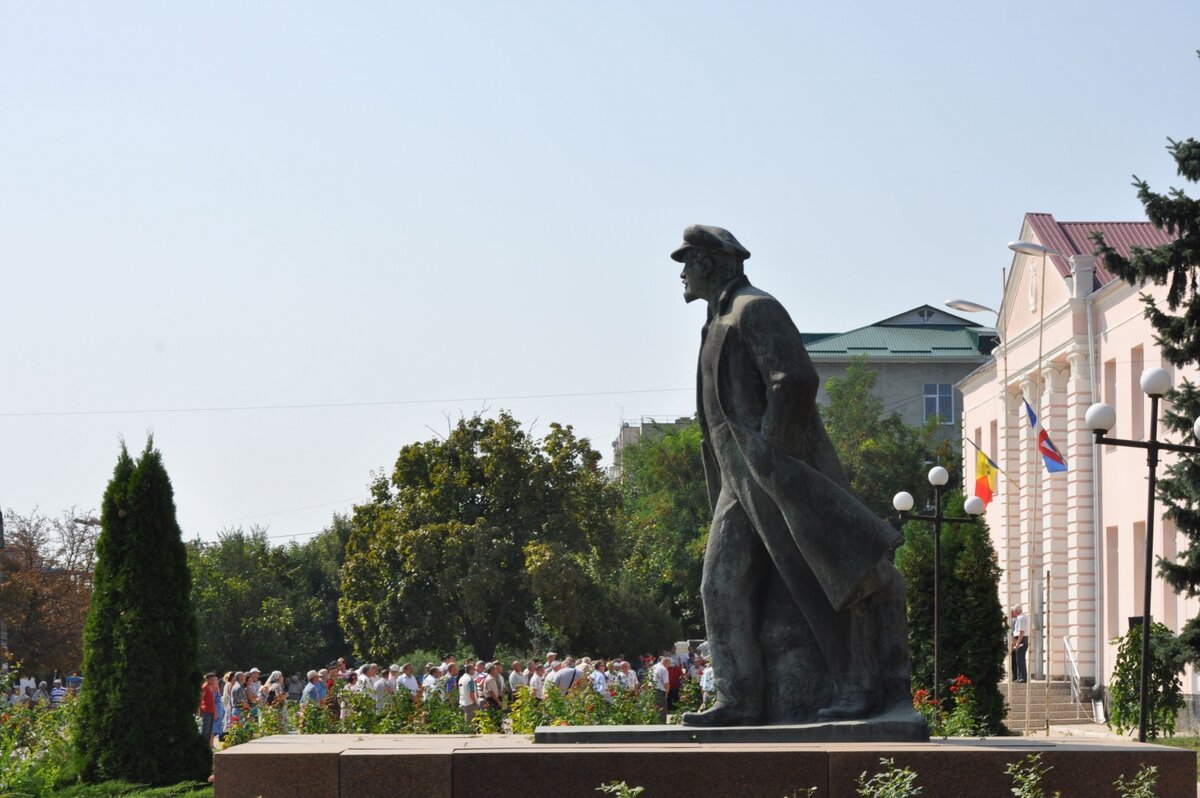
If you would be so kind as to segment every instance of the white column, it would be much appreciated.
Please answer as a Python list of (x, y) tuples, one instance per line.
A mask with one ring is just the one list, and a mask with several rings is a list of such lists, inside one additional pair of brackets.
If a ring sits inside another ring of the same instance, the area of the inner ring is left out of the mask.
[(1001, 594), (1006, 616), (1013, 606), (1025, 603), (1023, 591), (1024, 575), (1021, 570), (1020, 558), (1021, 546), (1021, 489), (1022, 481), (1020, 455), (1020, 429), (1021, 419), (1020, 394), (1005, 387), (1001, 397), (1002, 411), (999, 427), (1000, 448), (998, 465), (1004, 472), (998, 481), (1003, 512), (1001, 542), (996, 553), (1002, 570), (1001, 585)]
[(1093, 469), (1093, 436), (1084, 423), (1085, 414), (1092, 401), (1090, 365), (1087, 350), (1079, 350), (1069, 354), (1070, 372), (1067, 384), (1065, 439), (1057, 444), (1066, 456), (1068, 465), (1066, 492), (1067, 562), (1067, 623), (1064, 631), (1074, 650), (1081, 678), (1098, 680), (1097, 652), (1102, 641), (1096, 640), (1096, 619), (1095, 592), (1098, 564), (1095, 560)]
[[(1066, 658), (1062, 640), (1067, 631), (1068, 591), (1067, 483), (1070, 472), (1050, 474), (1046, 472), (1041, 455), (1036, 453), (1043, 480), (1042, 535), (1043, 570), (1050, 573), (1050, 595), (1047, 610), (1049, 623), (1047, 643), (1050, 647), (1050, 674), (1054, 677), (1064, 677)], [(1068, 371), (1064, 363), (1048, 365), (1044, 373), (1041, 425), (1055, 445), (1065, 452), (1067, 413), (1067, 396), (1066, 387)]]

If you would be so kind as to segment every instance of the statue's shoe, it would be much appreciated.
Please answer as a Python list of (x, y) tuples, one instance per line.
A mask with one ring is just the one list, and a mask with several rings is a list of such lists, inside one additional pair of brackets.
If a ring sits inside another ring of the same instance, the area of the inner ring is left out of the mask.
[(875, 714), (879, 708), (878, 701), (868, 694), (862, 693), (849, 693), (838, 696), (834, 703), (820, 710), (817, 715), (818, 721), (830, 721), (860, 719), (869, 717)]
[(711, 708), (700, 712), (685, 712), (682, 717), (682, 723), (689, 726), (708, 727), (740, 726), (757, 725), (761, 723), (761, 715), (757, 713), (748, 713), (741, 709), (718, 703)]

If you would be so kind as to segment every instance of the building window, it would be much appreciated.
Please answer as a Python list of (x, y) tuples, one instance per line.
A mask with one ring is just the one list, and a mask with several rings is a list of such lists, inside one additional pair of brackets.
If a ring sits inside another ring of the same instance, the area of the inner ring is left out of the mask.
[(1107, 630), (1107, 637), (1111, 639), (1123, 633), (1120, 627), (1120, 612), (1119, 531), (1117, 526), (1106, 527), (1105, 546), (1105, 583), (1104, 587)]
[[(1161, 584), (1162, 600), (1162, 614), (1163, 622), (1174, 631), (1178, 628), (1178, 604), (1177, 595), (1171, 585), (1164, 580)], [(1172, 520), (1163, 518), (1162, 535), (1162, 558), (1173, 564), (1177, 564), (1177, 547), (1176, 530)]]
[(1133, 439), (1140, 440), (1144, 437), (1144, 428), (1145, 414), (1144, 401), (1145, 395), (1142, 391), (1140, 385), (1141, 376), (1144, 369), (1144, 348), (1139, 345), (1132, 348), (1130, 354), (1130, 404), (1131, 416), (1130, 433)]
[(937, 415), (943, 425), (954, 424), (953, 388), (951, 384), (924, 384), (923, 388), (924, 400), (924, 422)]
[[(1115, 358), (1105, 361), (1103, 369), (1103, 391), (1104, 401), (1111, 406), (1120, 406), (1116, 394), (1117, 366)], [(1105, 448), (1106, 452), (1115, 451), (1115, 446), (1109, 443)]]

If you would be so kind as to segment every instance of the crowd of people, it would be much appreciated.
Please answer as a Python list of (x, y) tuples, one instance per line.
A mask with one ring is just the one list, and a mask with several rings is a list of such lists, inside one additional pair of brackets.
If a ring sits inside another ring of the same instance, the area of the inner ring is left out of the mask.
[(60, 678), (56, 673), (49, 685), (46, 680), (38, 681), (30, 677), (21, 678), (6, 688), (6, 693), (0, 700), (0, 705), (13, 707), (26, 706), (37, 708), (57, 708), (68, 698), (76, 695), (82, 684), (82, 679), (77, 672), (72, 672), (68, 677)]
[(279, 711), (285, 727), (287, 703), (298, 704), (302, 710), (313, 704), (338, 713), (343, 719), (352, 709), (351, 695), (362, 694), (373, 698), (376, 711), (382, 712), (394, 696), (406, 693), (414, 700), (455, 702), (468, 724), (482, 710), (504, 711), (524, 687), (534, 700), (545, 700), (548, 691), (594, 690), (603, 700), (611, 701), (618, 691), (654, 689), (661, 716), (675, 708), (684, 680), (696, 679), (706, 702), (713, 690), (713, 671), (706, 658), (706, 645), (697, 648), (629, 659), (620, 656), (611, 660), (564, 656), (549, 651), (544, 659), (514, 660), (506, 666), (503, 662), (466, 659), (460, 664), (455, 655), (447, 654), (440, 663), (428, 662), (418, 670), (412, 663), (393, 664), (384, 669), (374, 662), (351, 668), (343, 657), (322, 668), (285, 678), (280, 671), (272, 671), (264, 681), (260, 668), (226, 672), (222, 678), (215, 671), (205, 675), (198, 708), (203, 736), (215, 747), (230, 728), (256, 718), (264, 711)]

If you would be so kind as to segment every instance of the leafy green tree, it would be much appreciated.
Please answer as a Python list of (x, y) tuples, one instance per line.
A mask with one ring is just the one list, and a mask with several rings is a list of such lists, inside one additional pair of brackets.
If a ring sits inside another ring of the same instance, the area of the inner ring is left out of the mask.
[(340, 568), (350, 524), (348, 519), (336, 517), (332, 526), (306, 542), (272, 546), (263, 529), (224, 531), (214, 543), (192, 543), (188, 545), (189, 566), (193, 575), (192, 595), (200, 626), (200, 664), (205, 669), (247, 668), (253, 664), (276, 667), (288, 673), (301, 672), (344, 654), (348, 647), (337, 620), (337, 601), (340, 595)]
[(936, 420), (921, 429), (907, 425), (896, 412), (887, 415), (881, 399), (871, 392), (878, 378), (864, 356), (854, 360), (843, 377), (830, 377), (825, 386), (829, 402), (821, 410), (826, 429), (850, 481), (853, 492), (880, 517), (891, 519), (895, 517), (891, 499), (900, 491), (910, 491), (919, 503), (927, 500), (931, 493), (926, 476), (929, 462), (935, 459), (943, 464), (957, 461), (957, 455), (949, 451), (939, 451), (935, 445)]
[(646, 624), (639, 614), (656, 610), (639, 596), (620, 593), (621, 571), (618, 494), (599, 469), (599, 455), (569, 427), (553, 424), (544, 440), (531, 437), (510, 414), (502, 411), (494, 419), (477, 416), (460, 420), (446, 437), (403, 446), (390, 479), (377, 477), (371, 487), (373, 501), (355, 508), (342, 576), (341, 623), (357, 653), (391, 657), (419, 648), (449, 649), (463, 639), (477, 655), (490, 660), (500, 644), (526, 648), (537, 629), (550, 634), (578, 651), (619, 645), (623, 630)]
[[(984, 521), (967, 524), (946, 524), (942, 525), (939, 664), (943, 698), (950, 700), (947, 685), (962, 673), (974, 683), (976, 704), (991, 732), (999, 732), (1005, 713), (1004, 700), (998, 686), (1004, 675), (1006, 621), (998, 593), (999, 565)], [(913, 681), (917, 685), (932, 689), (933, 667), (933, 545), (932, 523), (912, 520), (903, 526), (904, 544), (897, 550), (895, 561), (905, 580)], [(963, 518), (964, 496), (956, 490), (944, 497), (945, 514)]]
[[(1142, 294), (1146, 315), (1156, 332), (1156, 340), (1164, 357), (1177, 367), (1200, 363), (1200, 292), (1196, 291), (1200, 263), (1200, 201), (1173, 187), (1166, 194), (1153, 191), (1147, 182), (1134, 175), (1134, 184), (1149, 221), (1175, 238), (1169, 243), (1153, 248), (1131, 247), (1131, 257), (1125, 258), (1096, 234), (1093, 238), (1108, 270), (1131, 285), (1168, 285), (1165, 310), (1151, 295)], [(1165, 514), (1189, 541), (1175, 562), (1159, 559), (1159, 571), (1175, 590), (1193, 598), (1200, 595), (1200, 459), (1184, 456), (1168, 466), (1158, 484), (1158, 496), (1167, 509)], [(1164, 417), (1165, 428), (1191, 444), (1196, 442), (1191, 426), (1200, 413), (1200, 388), (1186, 380), (1166, 396), (1168, 409)], [(1176, 162), (1178, 175), (1193, 184), (1200, 182), (1200, 141), (1191, 138), (1181, 141), (1169, 140), (1168, 151)], [(1180, 636), (1192, 662), (1200, 662), (1200, 618), (1189, 619)]]
[(154, 786), (206, 778), (210, 770), (210, 750), (199, 734), (194, 717), (201, 677), (197, 662), (197, 623), (191, 601), (187, 557), (176, 518), (172, 487), (161, 457), (150, 438), (136, 463), (123, 445), (103, 500), (92, 603), (84, 634), (84, 680), (78, 712), (77, 749), (81, 774), (86, 781), (117, 779)]
[[(1156, 740), (1160, 734), (1173, 735), (1178, 714), (1185, 705), (1180, 677), (1186, 655), (1174, 633), (1162, 623), (1153, 622), (1151, 626), (1150, 643), (1151, 668), (1149, 673), (1147, 739)], [(1117, 638), (1118, 652), (1109, 690), (1110, 723), (1117, 732), (1122, 734), (1138, 726), (1140, 713), (1141, 647), (1142, 634), (1141, 625), (1130, 627), (1124, 636)]]
[(623, 450), (621, 487), (628, 535), (628, 568), (645, 582), (651, 584), (659, 601), (667, 602), (689, 638), (704, 635), (704, 617), (699, 591), (705, 546), (712, 515), (706, 488), (701, 451), (701, 434), (698, 422), (694, 420), (686, 426), (655, 427), (645, 431), (640, 440)]

